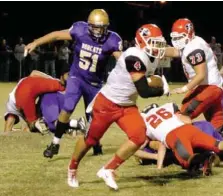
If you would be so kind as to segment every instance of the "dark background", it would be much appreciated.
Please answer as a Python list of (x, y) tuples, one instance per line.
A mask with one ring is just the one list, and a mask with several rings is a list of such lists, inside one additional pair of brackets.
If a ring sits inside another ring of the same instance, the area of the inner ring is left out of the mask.
[[(221, 13), (223, 2), (167, 2), (164, 4), (160, 4), (160, 2), (137, 2), (148, 7), (136, 6), (128, 5), (136, 2), (134, 2), (71, 2), (44, 2), (0, 2), (0, 36), (6, 38), (10, 44), (14, 44), (19, 36), (24, 37), (25, 44), (33, 39), (43, 35), (51, 31), (69, 28), (73, 22), (81, 20), (86, 20), (90, 11), (95, 8), (104, 8), (109, 13), (110, 19), (110, 29), (118, 32), (122, 37), (124, 39), (132, 40), (134, 37), (136, 29), (143, 23), (156, 23), (163, 31), (165, 37), (169, 42), (169, 34), (171, 30), (172, 23), (177, 19), (181, 17), (188, 17), (195, 24), (196, 33), (204, 38), (208, 43), (211, 36), (215, 36), (218, 42), (223, 43), (223, 25)], [(139, 16), (140, 10), (144, 10), (143, 18)]]

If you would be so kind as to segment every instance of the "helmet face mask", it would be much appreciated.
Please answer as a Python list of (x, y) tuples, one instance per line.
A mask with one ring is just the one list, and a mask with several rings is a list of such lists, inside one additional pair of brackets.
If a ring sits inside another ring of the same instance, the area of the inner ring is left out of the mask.
[(175, 33), (171, 33), (171, 40), (172, 44), (174, 47), (175, 48), (179, 50), (181, 50), (185, 48), (185, 47), (189, 42), (190, 41), (188, 37), (185, 33), (180, 33), (182, 34), (177, 33), (173, 32)]
[(108, 25), (102, 25), (88, 24), (89, 26), (89, 31), (92, 36), (96, 38), (100, 38), (107, 34), (107, 31)]
[(163, 37), (159, 38), (150, 38), (147, 40), (147, 44), (145, 48), (144, 47), (144, 51), (148, 54), (147, 55), (154, 58), (159, 58), (159, 59), (163, 58), (164, 54), (165, 54), (165, 50), (166, 42)]
[(180, 50), (184, 49), (187, 44), (194, 38), (195, 34), (194, 27), (192, 23), (189, 19), (185, 18), (181, 19), (179, 19), (175, 21), (172, 27), (172, 31), (170, 35), (172, 44), (176, 49)]
[(107, 33), (107, 29), (109, 25), (109, 17), (105, 10), (101, 9), (95, 9), (89, 14), (88, 21), (88, 26), (89, 32), (92, 37), (96, 39), (100, 39), (106, 35)]
[(150, 24), (146, 24), (148, 25), (144, 25), (137, 31), (135, 40), (136, 42), (136, 46), (137, 46), (143, 50), (149, 57), (157, 58), (160, 59), (164, 57), (166, 44), (165, 38), (162, 35), (162, 33), (160, 29), (156, 25)]
[(158, 104), (154, 103), (151, 104), (147, 106), (143, 109), (142, 113), (146, 113), (145, 114), (149, 112), (151, 109), (157, 108), (160, 106)]

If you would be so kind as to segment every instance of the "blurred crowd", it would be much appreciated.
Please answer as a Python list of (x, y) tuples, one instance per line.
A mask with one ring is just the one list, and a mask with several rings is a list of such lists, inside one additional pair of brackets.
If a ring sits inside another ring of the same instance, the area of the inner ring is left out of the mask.
[[(7, 40), (3, 38), (0, 43), (0, 82), (16, 81), (30, 74), (32, 70), (38, 70), (46, 73), (54, 77), (58, 77), (60, 75), (61, 67), (66, 66), (72, 64), (73, 52), (72, 50), (75, 43), (70, 43), (67, 41), (59, 42), (48, 44), (38, 48), (25, 58), (24, 55), (24, 49), (25, 45), (22, 37), (20, 37), (16, 45), (12, 46), (8, 45)], [(171, 62), (170, 67), (164, 69), (166, 73), (167, 77), (169, 81), (178, 82), (182, 81), (183, 72), (181, 66), (179, 66), (180, 60), (176, 59)], [(222, 50), (222, 46), (217, 42), (215, 37), (211, 37), (210, 46), (214, 52), (216, 56), (218, 61), (218, 66), (221, 70), (223, 59)], [(111, 56), (107, 65), (105, 75), (105, 82), (108, 75), (113, 68), (115, 64), (115, 59)], [(135, 46), (135, 41), (123, 40), (123, 51), (130, 47)]]

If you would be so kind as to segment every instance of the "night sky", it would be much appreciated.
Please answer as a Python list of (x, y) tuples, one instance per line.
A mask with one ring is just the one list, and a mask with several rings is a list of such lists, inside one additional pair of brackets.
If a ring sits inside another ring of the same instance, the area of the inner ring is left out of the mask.
[(156, 23), (163, 31), (165, 37), (169, 42), (169, 35), (172, 24), (175, 20), (181, 17), (188, 17), (194, 23), (197, 35), (204, 37), (208, 42), (211, 36), (216, 36), (218, 42), (223, 42), (223, 18), (221, 12), (223, 6), (223, 2), (168, 2), (161, 7), (159, 3), (155, 4), (152, 2), (142, 2), (142, 4), (150, 5), (150, 8), (145, 9), (144, 14), (144, 20), (140, 19), (138, 13), (141, 7), (133, 7), (127, 4), (127, 2), (77, 2), (0, 2), (0, 36), (9, 39), (11, 43), (14, 43), (18, 36), (23, 36), (26, 42), (54, 30), (66, 29), (70, 27), (74, 21), (86, 20), (91, 9), (98, 8), (104, 8), (109, 13), (111, 22), (110, 29), (119, 33), (123, 39), (133, 39), (136, 30), (142, 23)]

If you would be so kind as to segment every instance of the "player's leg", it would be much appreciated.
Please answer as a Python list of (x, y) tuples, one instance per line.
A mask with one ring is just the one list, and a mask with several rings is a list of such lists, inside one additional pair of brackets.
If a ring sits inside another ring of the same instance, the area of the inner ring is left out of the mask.
[(216, 131), (210, 122), (203, 120), (205, 121), (199, 121), (193, 122), (193, 125), (199, 129), (203, 132), (213, 137), (218, 140), (222, 141), (223, 139), (221, 135)]
[(223, 142), (218, 140), (217, 140), (213, 137), (205, 133), (193, 126), (191, 129), (193, 131), (193, 135), (191, 139), (191, 143), (193, 148), (201, 148), (207, 150), (213, 151), (217, 153), (222, 150), (223, 144), (222, 146)]
[[(210, 173), (211, 173), (211, 166), (214, 159), (214, 154), (209, 151), (219, 152), (219, 148), (222, 148), (222, 144), (219, 145), (219, 142), (212, 137), (204, 133), (194, 126), (190, 125), (185, 125), (181, 127), (172, 132), (167, 136), (167, 141), (169, 135), (174, 135), (176, 136), (178, 141), (180, 141), (183, 145), (181, 146), (175, 142), (175, 148), (179, 153), (177, 154), (181, 156), (182, 157), (177, 157), (179, 161), (184, 167), (189, 169), (190, 170), (194, 167), (199, 170), (199, 164), (204, 164), (203, 170), (203, 174), (206, 175)], [(189, 148), (192, 153), (187, 153), (189, 154), (188, 155), (184, 157), (186, 162), (184, 162), (178, 158), (183, 158), (182, 154), (183, 150), (182, 146), (189, 152)], [(193, 150), (195, 148), (200, 148), (208, 151), (198, 154), (194, 154), (193, 156)], [(168, 142), (167, 145), (169, 145)]]
[[(83, 90), (83, 96), (85, 108), (85, 113), (87, 121), (89, 121), (90, 115), (89, 113), (86, 113), (87, 106), (90, 104), (98, 92), (99, 92), (100, 88), (98, 87), (93, 86), (88, 84), (83, 81), (82, 80)], [(99, 141), (97, 144), (93, 146), (93, 155), (101, 155), (102, 153), (102, 146)]]
[(112, 188), (116, 190), (118, 189), (118, 187), (114, 179), (113, 174), (114, 170), (115, 170), (130, 157), (135, 154), (135, 153), (145, 141), (146, 139), (146, 129), (145, 124), (138, 110), (138, 108), (133, 106), (134, 107), (123, 108), (122, 111), (122, 116), (116, 121), (117, 123), (123, 131), (127, 134), (128, 138), (128, 139), (117, 151), (114, 157), (104, 166), (98, 171), (97, 175), (104, 180), (107, 185)]
[(52, 155), (58, 154), (59, 148), (60, 139), (61, 139), (63, 135), (69, 127), (69, 120), (72, 113), (80, 99), (82, 95), (82, 91), (80, 83), (80, 79), (76, 77), (69, 77), (67, 81), (67, 84), (65, 93), (63, 109), (61, 111), (58, 117), (58, 119), (55, 132), (52, 143), (50, 144), (44, 152), (44, 157), (51, 158), (54, 156)]
[(46, 124), (51, 132), (54, 133), (56, 128), (56, 124), (55, 123), (58, 118), (60, 110), (59, 108), (60, 106), (58, 102), (57, 95), (57, 93), (47, 93), (42, 96), (40, 102), (40, 107), (42, 116)]
[(119, 111), (114, 109), (113, 106), (114, 105), (101, 94), (98, 94), (93, 107), (93, 111), (91, 123), (90, 122), (89, 128), (85, 137), (80, 137), (77, 142), (70, 162), (68, 170), (68, 185), (72, 187), (76, 187), (78, 186), (78, 182), (76, 178), (76, 171), (80, 162), (90, 148), (96, 144), (97, 144), (106, 131), (107, 129), (112, 123), (116, 119), (121, 115)]
[[(217, 103), (218, 106), (219, 104), (222, 96), (222, 89), (218, 88), (217, 86), (211, 85), (203, 85), (198, 87), (193, 91), (185, 97), (182, 103), (183, 104), (181, 110), (182, 113), (189, 116), (193, 119), (200, 115), (201, 113), (205, 113), (206, 112), (213, 106)], [(222, 125), (223, 125), (223, 114), (222, 110), (220, 113), (219, 109), (219, 105), (217, 111), (213, 111), (215, 113), (210, 116), (210, 120), (215, 128), (217, 128)], [(214, 118), (213, 120), (213, 116), (217, 116)]]
[[(170, 149), (174, 152), (175, 157), (176, 157), (180, 164), (183, 168), (188, 168), (189, 166), (189, 162), (194, 153), (193, 152), (192, 146), (190, 140), (190, 139), (192, 136), (192, 132), (186, 126), (182, 126), (174, 130), (167, 134), (166, 139), (166, 143)], [(179, 132), (184, 134), (184, 137), (181, 137), (181, 133), (180, 135)]]
[(223, 132), (223, 109), (221, 101), (222, 103), (222, 96), (218, 96), (220, 97), (215, 101), (215, 103), (211, 105), (209, 109), (204, 113), (204, 115), (207, 121), (209, 121), (214, 127), (216, 131), (222, 134)]
[[(223, 147), (223, 143), (222, 140), (218, 140), (219, 137), (216, 137), (216, 135), (214, 133), (213, 136), (209, 135), (204, 132), (202, 132), (198, 129), (195, 129), (195, 126), (194, 128), (194, 135), (192, 139), (192, 144), (193, 148), (197, 148), (201, 149), (206, 150), (209, 152), (208, 156), (210, 156), (209, 158), (204, 161), (203, 174), (205, 175), (209, 175), (212, 173), (211, 170), (213, 163), (216, 166), (220, 164), (219, 152), (222, 152)], [(218, 132), (215, 131), (213, 132), (218, 134)], [(202, 153), (205, 155), (206, 152)], [(216, 153), (212, 153), (212, 151), (214, 152)]]

